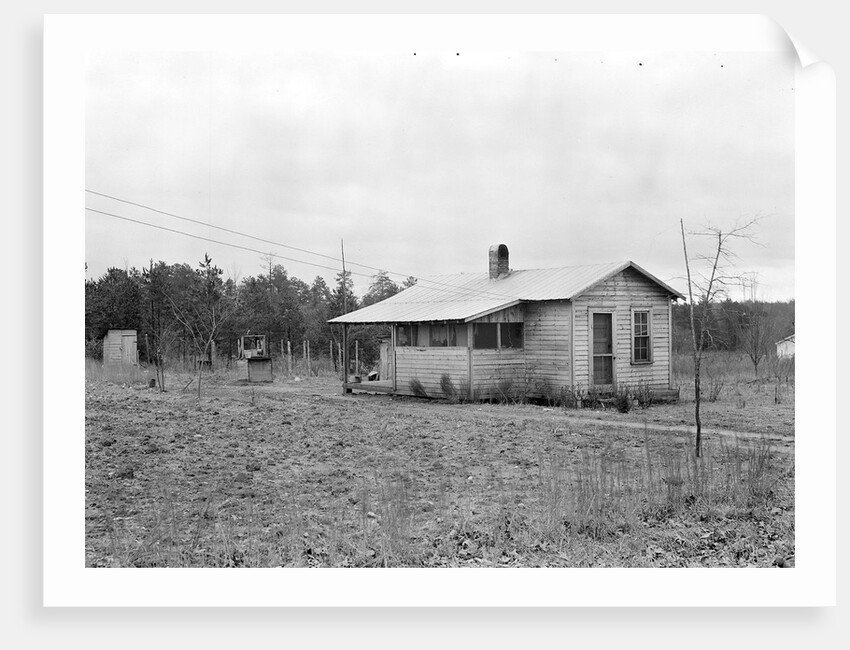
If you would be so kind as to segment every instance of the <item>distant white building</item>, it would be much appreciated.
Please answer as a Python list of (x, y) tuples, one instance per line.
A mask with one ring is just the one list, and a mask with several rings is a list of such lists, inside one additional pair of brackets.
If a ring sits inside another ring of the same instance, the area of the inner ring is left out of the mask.
[(781, 340), (776, 342), (776, 353), (778, 358), (787, 357), (794, 357), (795, 353), (795, 335), (793, 334)]

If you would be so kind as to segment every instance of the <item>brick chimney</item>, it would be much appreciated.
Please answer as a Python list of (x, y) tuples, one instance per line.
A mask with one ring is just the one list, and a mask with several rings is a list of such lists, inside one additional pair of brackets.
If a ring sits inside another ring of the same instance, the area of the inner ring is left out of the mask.
[(507, 246), (503, 244), (497, 244), (491, 246), (489, 250), (489, 275), (490, 279), (496, 279), (504, 276), (510, 273), (509, 264), (509, 254)]

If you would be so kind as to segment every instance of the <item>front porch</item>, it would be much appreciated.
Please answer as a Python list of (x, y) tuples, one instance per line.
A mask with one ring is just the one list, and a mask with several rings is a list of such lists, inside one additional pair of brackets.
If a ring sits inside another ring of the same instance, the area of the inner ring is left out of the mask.
[(392, 394), (394, 393), (393, 383), (392, 380), (387, 380), (363, 381), (358, 375), (352, 375), (347, 378), (343, 385), (344, 393), (350, 393), (355, 390), (365, 392), (370, 392)]

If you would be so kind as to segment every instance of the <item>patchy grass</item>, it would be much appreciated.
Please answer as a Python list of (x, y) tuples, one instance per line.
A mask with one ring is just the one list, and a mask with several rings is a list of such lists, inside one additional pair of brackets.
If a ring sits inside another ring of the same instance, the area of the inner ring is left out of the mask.
[[(335, 379), (290, 380), (279, 377), (269, 385), (239, 385), (234, 373), (211, 373), (201, 404), (190, 391), (159, 392), (139, 384), (89, 378), (86, 394), (86, 566), (152, 567), (397, 566), (793, 566), (794, 546), (794, 483), (793, 438), (778, 443), (767, 437), (708, 436), (701, 459), (692, 457), (690, 435), (652, 430), (652, 419), (663, 421), (681, 405), (634, 410), (630, 413), (537, 407), (523, 404), (462, 404), (368, 395), (341, 396)], [(647, 419), (643, 430), (623, 426)], [(722, 396), (715, 404), (735, 410)], [(774, 405), (773, 414), (783, 413), (784, 405)]]

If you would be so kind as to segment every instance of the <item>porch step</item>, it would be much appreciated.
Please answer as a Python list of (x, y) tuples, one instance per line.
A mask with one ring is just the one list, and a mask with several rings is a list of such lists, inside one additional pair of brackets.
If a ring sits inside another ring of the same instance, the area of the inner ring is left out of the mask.
[(679, 388), (674, 389), (653, 389), (652, 396), (652, 403), (676, 403), (679, 401), (680, 393)]

